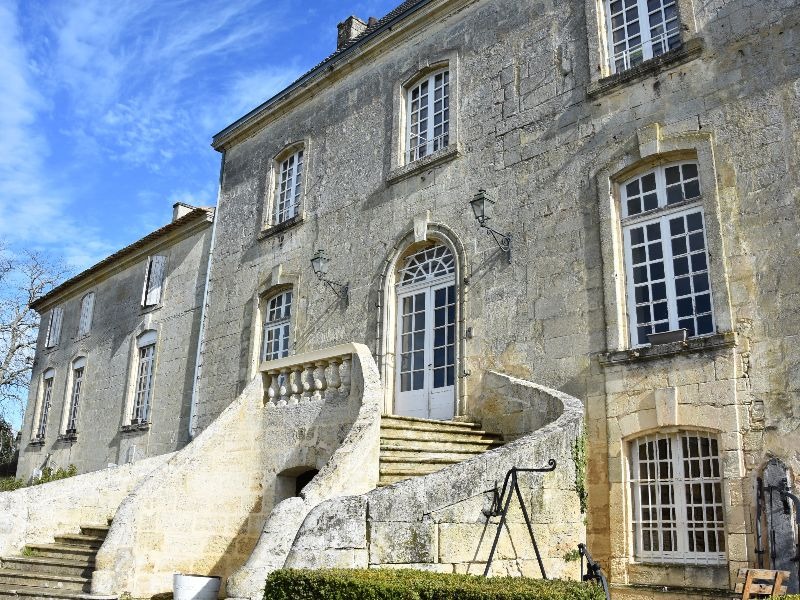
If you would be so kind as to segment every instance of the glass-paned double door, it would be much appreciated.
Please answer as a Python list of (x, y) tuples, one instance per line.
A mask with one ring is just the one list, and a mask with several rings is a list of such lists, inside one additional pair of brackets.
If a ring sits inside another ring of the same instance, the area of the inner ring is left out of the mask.
[(398, 295), (398, 314), (397, 383), (394, 412), (398, 415), (441, 420), (451, 420), (455, 413), (456, 292), (453, 278), (442, 281), (419, 284), (400, 289)]

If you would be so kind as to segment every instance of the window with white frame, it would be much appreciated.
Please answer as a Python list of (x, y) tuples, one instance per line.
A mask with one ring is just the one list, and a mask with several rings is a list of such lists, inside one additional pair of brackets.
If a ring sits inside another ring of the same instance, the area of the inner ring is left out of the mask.
[(270, 297), (265, 303), (262, 342), (261, 360), (266, 361), (278, 359), (289, 355), (290, 347), (290, 335), (293, 294), (290, 289)]
[(645, 61), (665, 53), (681, 44), (680, 25), (676, 0), (605, 0), (606, 20), (611, 72), (620, 73)]
[(93, 313), (95, 294), (94, 292), (90, 292), (81, 299), (80, 317), (77, 335), (81, 337), (86, 335), (90, 332)]
[(627, 283), (627, 301), (632, 347), (649, 344), (649, 334), (686, 329), (689, 337), (714, 333), (714, 321), (709, 273), (705, 218), (702, 206), (697, 163), (681, 162), (658, 167), (625, 182), (620, 187), (620, 194)]
[(42, 376), (42, 384), (41, 391), (39, 416), (34, 438), (43, 440), (46, 434), (49, 414), (52, 402), (52, 397), (55, 374), (55, 369), (47, 369)]
[(73, 434), (77, 432), (77, 420), (79, 407), (83, 385), (86, 359), (82, 357), (72, 362), (72, 381), (69, 402), (69, 409), (65, 431), (66, 434)]
[(137, 343), (137, 358), (134, 387), (133, 407), (131, 417), (131, 424), (143, 424), (149, 422), (150, 412), (152, 401), (154, 373), (155, 368), (156, 342), (157, 335), (155, 331), (148, 331), (139, 336)]
[(48, 348), (57, 346), (59, 344), (63, 318), (63, 306), (58, 306), (52, 309), (47, 332), (45, 346)]
[(275, 187), (271, 217), (271, 225), (277, 225), (291, 219), (300, 214), (302, 195), (302, 183), (304, 160), (304, 151), (300, 149), (276, 163)]
[(166, 256), (156, 255), (148, 258), (142, 296), (142, 307), (148, 307), (158, 305), (161, 300), (166, 261)]
[(633, 505), (634, 550), (636, 559), (647, 561), (708, 564), (724, 562), (726, 550), (722, 488), (722, 471), (718, 441), (713, 435), (697, 432), (681, 432), (676, 434), (657, 434), (634, 440), (631, 445), (631, 493)]
[(406, 137), (406, 163), (410, 163), (448, 146), (450, 142), (449, 70), (442, 70), (428, 76), (407, 90)]

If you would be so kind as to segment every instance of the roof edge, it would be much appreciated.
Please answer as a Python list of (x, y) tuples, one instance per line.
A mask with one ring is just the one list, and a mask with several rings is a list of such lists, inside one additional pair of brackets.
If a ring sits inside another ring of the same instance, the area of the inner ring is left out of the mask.
[(191, 230), (191, 226), (202, 220), (210, 223), (213, 219), (215, 208), (195, 207), (192, 211), (176, 220), (165, 225), (117, 251), (109, 256), (60, 284), (42, 296), (30, 303), (29, 307), (41, 314), (41, 309), (46, 307), (58, 297), (63, 295), (92, 276), (97, 274), (110, 267), (116, 262), (129, 257), (150, 244), (166, 236), (182, 229)]
[(375, 28), (367, 30), (342, 49), (332, 54), (284, 89), (226, 127), (212, 137), (211, 145), (216, 151), (221, 151), (226, 144), (256, 123), (260, 118), (277, 106), (293, 92), (315, 78), (321, 73), (332, 69), (338, 64), (346, 59), (359, 48), (419, 10), (438, 0), (421, 0), (393, 16), (391, 11), (387, 14), (392, 17), (381, 19)]

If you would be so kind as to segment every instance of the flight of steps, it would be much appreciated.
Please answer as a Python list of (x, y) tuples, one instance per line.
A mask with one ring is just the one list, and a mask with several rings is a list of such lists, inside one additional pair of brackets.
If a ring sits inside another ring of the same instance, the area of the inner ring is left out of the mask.
[(381, 422), (380, 467), (379, 488), (402, 480), (435, 472), (447, 466), (461, 462), (503, 444), (501, 436), (483, 431), (479, 424), (383, 415)]
[(28, 544), (20, 555), (0, 557), (0, 600), (29, 600), (48, 599), (75, 600), (87, 598), (96, 599), (100, 596), (90, 596), (91, 578), (95, 562), (95, 557), (109, 530), (109, 525), (82, 525), (80, 534), (67, 534), (55, 536), (53, 544)]

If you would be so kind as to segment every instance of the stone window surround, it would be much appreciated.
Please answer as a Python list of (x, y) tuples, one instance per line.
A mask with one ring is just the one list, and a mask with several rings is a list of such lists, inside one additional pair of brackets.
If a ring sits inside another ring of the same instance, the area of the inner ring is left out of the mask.
[[(127, 383), (125, 398), (125, 405), (123, 413), (123, 421), (120, 428), (123, 433), (150, 429), (151, 422), (156, 398), (155, 392), (160, 356), (158, 349), (162, 333), (160, 324), (153, 324), (148, 317), (132, 334), (130, 340)], [(153, 335), (155, 348), (151, 378), (151, 392), (148, 410), (148, 419), (146, 423), (132, 423), (132, 419), (136, 390), (136, 383), (138, 371), (140, 341), (144, 335)]]
[(67, 373), (66, 380), (59, 432), (59, 440), (72, 441), (78, 437), (76, 432), (67, 433), (67, 427), (69, 420), (69, 414), (71, 410), (74, 380), (74, 372), (76, 368), (84, 367), (80, 398), (79, 399), (79, 411), (81, 402), (86, 398), (87, 365), (88, 366), (87, 352), (83, 350), (73, 355), (68, 364), (69, 368)]
[(448, 227), (440, 223), (433, 223), (424, 221), (425, 228), (421, 231), (416, 222), (412, 230), (400, 235), (388, 253), (383, 265), (380, 280), (378, 308), (376, 359), (382, 380), (393, 384), (384, 386), (384, 402), (383, 413), (393, 414), (395, 388), (396, 318), (397, 305), (396, 292), (396, 275), (399, 261), (406, 257), (410, 248), (423, 241), (432, 241), (444, 244), (450, 249), (456, 260), (455, 278), (456, 294), (456, 337), (455, 418), (466, 414), (467, 380), (465, 376), (466, 368), (465, 326), (464, 319), (468, 277), (465, 249), (457, 234)]
[(249, 381), (259, 373), (263, 326), (263, 320), (266, 313), (268, 300), (276, 294), (290, 289), (293, 291), (292, 310), (290, 325), (290, 354), (298, 351), (295, 345), (298, 332), (303, 330), (306, 301), (300, 296), (299, 291), (301, 279), (299, 274), (288, 272), (281, 263), (271, 268), (269, 272), (260, 276), (252, 297), (252, 316), (250, 322), (250, 337), (249, 360), (246, 370), (239, 374), (239, 380), (243, 384)]
[[(306, 137), (301, 139), (292, 141), (286, 141), (281, 150), (272, 157), (269, 162), (269, 167), (266, 179), (265, 198), (262, 215), (260, 232), (258, 238), (263, 239), (284, 231), (302, 222), (305, 218), (306, 210), (305, 210), (311, 158), (311, 139)], [(276, 187), (280, 172), (281, 162), (293, 154), (303, 150), (303, 171), (301, 175), (301, 192), (300, 201), (297, 213), (292, 217), (279, 223), (272, 224), (272, 217), (276, 195)]]
[[(625, 80), (625, 71), (617, 74), (612, 73), (607, 40), (607, 21), (605, 4), (607, 0), (585, 0), (590, 73), (590, 79), (589, 88), (590, 92), (597, 93), (596, 88), (602, 88), (607, 87), (610, 77)], [(693, 0), (676, 0), (681, 33), (682, 47), (694, 48), (698, 45), (694, 41), (698, 36)], [(645, 68), (649, 63), (662, 64), (657, 57), (643, 63), (639, 66)], [(639, 70), (637, 66), (629, 71)], [(670, 52), (676, 52), (680, 47)]]
[[(459, 58), (457, 50), (448, 50), (431, 60), (422, 60), (415, 68), (407, 70), (399, 76), (393, 94), (393, 125), (391, 135), (391, 162), (387, 182), (392, 184), (458, 156), (459, 138)], [(432, 74), (443, 69), (449, 70), (449, 145), (417, 161), (407, 164), (405, 163), (407, 128), (408, 92), (413, 86)]]
[(44, 402), (45, 380), (52, 379), (52, 384), (50, 402), (50, 411), (52, 411), (52, 402), (55, 385), (56, 371), (55, 367), (48, 367), (43, 370), (41, 374), (37, 379), (36, 403), (31, 424), (31, 432), (30, 445), (40, 445), (44, 444), (45, 438), (38, 435)]
[(606, 327), (606, 347), (608, 353), (631, 350), (625, 275), (624, 249), (619, 201), (619, 184), (634, 175), (658, 165), (685, 160), (696, 160), (702, 193), (699, 201), (704, 210), (709, 261), (709, 270), (712, 294), (712, 306), (717, 334), (733, 331), (730, 298), (724, 264), (724, 244), (719, 209), (717, 180), (711, 134), (700, 131), (667, 131), (655, 123), (637, 130), (639, 158), (626, 153), (606, 165), (595, 175), (599, 198), (601, 250), (605, 272), (604, 285)]

